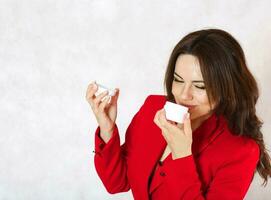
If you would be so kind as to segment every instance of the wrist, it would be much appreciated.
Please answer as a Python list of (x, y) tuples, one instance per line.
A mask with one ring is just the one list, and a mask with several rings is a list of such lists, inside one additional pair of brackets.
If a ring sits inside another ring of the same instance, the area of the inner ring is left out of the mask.
[(106, 143), (108, 143), (108, 142), (111, 138), (113, 134), (113, 131), (115, 130), (106, 130), (100, 129), (100, 134), (99, 134), (101, 139)]

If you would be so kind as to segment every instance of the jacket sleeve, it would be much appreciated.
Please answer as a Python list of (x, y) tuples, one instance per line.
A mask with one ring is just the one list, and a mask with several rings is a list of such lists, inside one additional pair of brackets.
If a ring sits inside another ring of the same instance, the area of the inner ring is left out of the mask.
[(147, 98), (144, 103), (141, 107), (139, 111), (134, 116), (126, 131), (125, 139), (125, 143), (122, 145), (120, 145), (120, 141), (119, 132), (116, 124), (114, 128), (113, 134), (110, 140), (106, 144), (100, 137), (100, 127), (97, 128), (95, 134), (95, 151), (94, 162), (96, 170), (98, 175), (102, 181), (107, 191), (111, 194), (128, 191), (130, 189), (130, 185), (127, 176), (127, 162), (126, 162), (129, 150), (131, 148), (130, 141), (126, 138), (132, 138), (128, 135), (133, 135), (137, 130), (138, 125), (140, 121), (140, 117), (143, 113), (143, 109), (146, 102), (148, 98)]
[(258, 162), (259, 156), (259, 148), (257, 144), (252, 141), (245, 149), (243, 148), (229, 159), (230, 160), (226, 162), (219, 168), (214, 176), (212, 181), (208, 187), (207, 191), (202, 192), (201, 187), (201, 182), (197, 172), (197, 168), (195, 164), (195, 161), (192, 155), (186, 157), (173, 160), (166, 165), (165, 166), (165, 183), (167, 186), (168, 194), (170, 194), (172, 200), (205, 200), (218, 200), (216, 199), (225, 200), (242, 200), (246, 193), (253, 178), (256, 166)]

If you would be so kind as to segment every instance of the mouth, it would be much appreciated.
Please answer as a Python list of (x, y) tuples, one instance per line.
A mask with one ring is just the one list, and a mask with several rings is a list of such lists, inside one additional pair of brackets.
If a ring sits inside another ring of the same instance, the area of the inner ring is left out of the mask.
[(196, 106), (197, 105), (190, 105), (182, 104), (183, 103), (179, 104), (188, 108), (190, 110), (194, 109)]

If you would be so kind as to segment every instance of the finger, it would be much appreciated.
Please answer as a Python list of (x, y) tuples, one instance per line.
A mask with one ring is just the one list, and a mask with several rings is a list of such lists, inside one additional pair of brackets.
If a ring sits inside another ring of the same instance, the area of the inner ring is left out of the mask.
[(184, 130), (185, 134), (190, 135), (192, 134), (191, 122), (190, 118), (190, 114), (188, 113), (186, 113), (183, 126), (184, 128)]
[(116, 88), (115, 91), (116, 91), (115, 95), (111, 97), (111, 102), (109, 103), (113, 104), (116, 104), (119, 96), (119, 92), (120, 92), (119, 88)]
[(183, 129), (183, 123), (177, 123), (177, 127), (181, 129)]
[(110, 99), (110, 96), (109, 96), (105, 97), (105, 98), (102, 102), (102, 104), (101, 102), (98, 108), (98, 110), (103, 112), (104, 111), (106, 106), (107, 106)]
[[(162, 108), (161, 110), (157, 111), (154, 118), (154, 121), (160, 129), (166, 129), (168, 125), (175, 125), (175, 122), (171, 121), (166, 119), (165, 115), (166, 114), (162, 112), (164, 112)], [(163, 124), (164, 121), (164, 126)]]
[(164, 138), (168, 144), (169, 140), (170, 141), (171, 136), (168, 130), (163, 126), (162, 126), (160, 121), (159, 120), (159, 115), (161, 115), (162, 110), (160, 110), (156, 112), (154, 119), (154, 121), (159, 128), (161, 129), (161, 133)]
[(175, 129), (176, 128), (175, 123), (175, 122), (167, 120), (166, 117), (165, 109), (163, 109), (159, 112), (158, 119), (162, 126), (169, 130), (171, 129)]
[(167, 144), (170, 140), (170, 135), (168, 131), (164, 128), (162, 126), (161, 131), (161, 133), (164, 138), (167, 142)]
[(166, 128), (162, 123), (160, 117), (162, 110), (160, 110), (156, 112), (154, 119), (154, 121), (158, 127), (162, 130), (166, 130)]
[(160, 110), (156, 112), (154, 119), (155, 124), (160, 128), (161, 128), (161, 125), (159, 120), (159, 116)]
[(168, 122), (173, 125), (177, 125), (177, 123), (173, 121), (167, 119)]
[(165, 116), (164, 113), (164, 112), (162, 108), (158, 113), (158, 120), (162, 126), (167, 127), (167, 121)]
[(101, 103), (101, 101), (108, 93), (107, 89), (106, 91), (103, 92), (96, 97), (93, 101), (94, 107), (97, 108), (98, 108), (100, 103)]
[(97, 94), (96, 98), (92, 101), (96, 104), (100, 103), (103, 98), (107, 95), (108, 95), (109, 91), (107, 90), (105, 91), (104, 91), (98, 95)]
[(86, 94), (86, 99), (89, 100), (89, 99), (92, 100), (94, 96), (94, 95), (98, 88), (97, 89), (96, 81), (92, 81), (94, 82), (91, 82), (88, 86)]

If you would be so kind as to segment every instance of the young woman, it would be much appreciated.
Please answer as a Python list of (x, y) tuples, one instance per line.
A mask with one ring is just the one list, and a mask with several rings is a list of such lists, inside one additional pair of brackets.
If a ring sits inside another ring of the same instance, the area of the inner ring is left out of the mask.
[[(258, 98), (258, 92), (257, 83), (246, 65), (244, 53), (238, 42), (227, 32), (217, 29), (210, 29), (193, 32), (184, 37), (175, 47), (170, 57), (165, 76), (164, 84), (166, 89), (166, 95), (150, 95), (133, 118), (126, 132), (125, 143), (120, 145), (118, 129), (115, 123), (117, 115), (117, 101), (119, 94), (119, 88), (109, 104), (108, 99), (102, 100), (108, 93), (104, 92), (96, 97), (97, 85), (94, 83), (90, 84), (87, 90), (86, 99), (90, 104), (99, 125), (95, 134), (95, 166), (98, 174), (107, 190), (111, 194), (131, 190), (135, 200), (160, 200), (201, 199), (218, 200), (229, 199), (240, 200), (244, 198), (256, 170), (266, 183), (271, 174), (270, 158), (266, 151), (261, 130), (262, 123), (256, 115), (255, 105)], [(164, 107), (166, 100), (188, 107), (189, 111), (184, 118), (184, 124), (175, 123), (166, 119)]]

